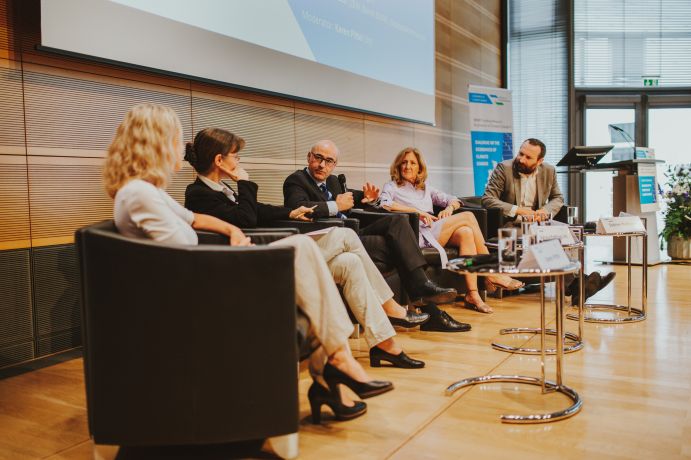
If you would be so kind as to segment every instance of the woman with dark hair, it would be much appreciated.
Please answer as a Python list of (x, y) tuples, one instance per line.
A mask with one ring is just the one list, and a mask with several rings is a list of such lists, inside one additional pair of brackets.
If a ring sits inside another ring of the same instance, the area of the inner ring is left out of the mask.
[[(426, 321), (430, 315), (409, 312), (394, 300), (393, 293), (368, 255), (356, 233), (350, 229), (335, 227), (325, 234), (315, 236), (316, 241), (336, 283), (342, 287), (344, 297), (357, 320), (363, 326), (365, 338), (370, 348), (370, 364), (378, 367), (383, 360), (401, 368), (424, 368), (424, 362), (410, 358), (394, 340), (395, 333), (392, 323), (408, 327), (413, 327)], [(285, 218), (303, 219), (312, 209), (303, 207), (291, 210), (282, 206), (275, 206), (257, 202), (257, 184), (249, 180), (249, 175), (239, 164), (239, 152), (244, 146), (243, 139), (223, 129), (209, 128), (198, 132), (193, 143), (187, 143), (185, 159), (194, 167), (198, 174), (197, 180), (186, 188), (185, 205), (191, 210), (207, 213), (225, 221), (241, 227), (252, 227)], [(222, 180), (227, 178), (237, 181), (239, 193), (235, 194)]]
[[(114, 221), (119, 232), (131, 238), (147, 238), (168, 244), (197, 245), (199, 240), (194, 229), (208, 230), (229, 236), (230, 244), (236, 246), (248, 246), (252, 243), (236, 226), (212, 216), (193, 212), (183, 207), (165, 192), (165, 187), (182, 166), (182, 129), (178, 116), (171, 108), (152, 104), (142, 104), (134, 107), (127, 113), (108, 149), (104, 170), (104, 185), (109, 195), (114, 198)], [(321, 370), (313, 373), (315, 380), (308, 393), (314, 422), (319, 423), (321, 405), (329, 405), (339, 420), (351, 419), (366, 413), (366, 403), (351, 401), (341, 394), (339, 384), (345, 384), (362, 398), (372, 397), (393, 389), (391, 382), (370, 380), (364, 369), (353, 357), (347, 341), (353, 330), (336, 286), (317, 246), (310, 238), (302, 235), (295, 235), (270, 244), (294, 247), (295, 292), (297, 305), (311, 321), (312, 328), (321, 345), (321, 353), (314, 353), (310, 368)], [(227, 288), (219, 288), (219, 295), (228, 295)]]
[[(445, 193), (427, 184), (427, 168), (421, 152), (415, 148), (409, 147), (399, 151), (390, 168), (391, 182), (384, 184), (380, 198), (381, 206), (387, 210), (420, 213), (420, 247), (439, 247), (451, 244), (458, 247), (460, 255), (488, 254), (484, 238), (474, 215), (470, 212), (453, 213), (463, 205), (456, 197)], [(492, 313), (492, 308), (484, 302), (479, 294), (477, 284), (477, 275), (465, 274), (468, 291), (465, 297), (466, 306), (483, 313)], [(524, 284), (505, 275), (498, 275), (486, 278), (487, 289), (493, 291), (497, 285), (509, 290), (516, 290)], [(433, 205), (444, 208), (435, 216), (433, 212)]]

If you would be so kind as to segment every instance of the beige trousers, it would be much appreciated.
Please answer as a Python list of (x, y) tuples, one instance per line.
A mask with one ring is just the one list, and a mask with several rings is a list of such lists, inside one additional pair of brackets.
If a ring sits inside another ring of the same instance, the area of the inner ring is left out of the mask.
[(394, 336), (395, 332), (383, 308), (382, 304), (393, 297), (393, 293), (385, 281), (383, 277), (365, 250), (359, 237), (352, 229), (337, 227), (325, 234), (314, 237), (316, 241), (336, 283), (342, 288), (344, 297), (354, 316), (364, 329), (364, 336), (370, 348)]
[(337, 287), (330, 271), (319, 248), (310, 237), (303, 235), (295, 235), (271, 243), (270, 246), (289, 246), (295, 249), (294, 263), (296, 302), (298, 306), (310, 320), (314, 333), (321, 343), (327, 355), (330, 355), (342, 347), (348, 347), (348, 339), (354, 328), (349, 318)]

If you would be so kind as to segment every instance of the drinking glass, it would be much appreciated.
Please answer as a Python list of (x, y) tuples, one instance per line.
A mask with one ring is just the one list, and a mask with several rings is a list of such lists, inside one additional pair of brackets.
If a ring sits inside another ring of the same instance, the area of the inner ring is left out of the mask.
[(521, 235), (525, 235), (530, 233), (530, 228), (533, 224), (535, 220), (534, 216), (532, 215), (525, 215), (521, 217)]
[(517, 236), (517, 230), (514, 228), (503, 228), (498, 230), (498, 259), (500, 271), (515, 268), (518, 262), (516, 246)]
[(546, 218), (539, 221), (538, 224), (539, 225), (551, 225), (551, 221), (553, 220), (553, 213), (551, 212), (546, 212)]
[(568, 225), (576, 225), (578, 222), (578, 207), (572, 206), (568, 206), (567, 209), (567, 219)]

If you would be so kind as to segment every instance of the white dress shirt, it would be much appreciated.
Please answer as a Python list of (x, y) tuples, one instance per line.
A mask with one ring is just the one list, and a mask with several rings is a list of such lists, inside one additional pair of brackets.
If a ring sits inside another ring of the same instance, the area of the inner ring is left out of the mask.
[(163, 190), (146, 181), (139, 179), (135, 179), (130, 181), (117, 192), (114, 199), (114, 216), (115, 224), (119, 232), (125, 236), (140, 238), (146, 237), (156, 241), (171, 244), (194, 245), (198, 244), (198, 238), (191, 225), (194, 220), (194, 213), (178, 203)]
[(235, 192), (229, 187), (222, 182), (218, 183), (202, 175), (198, 175), (199, 179), (213, 190), (219, 192), (223, 192), (227, 196), (229, 200), (233, 202), (237, 202)]
[[(533, 173), (529, 174), (519, 173), (521, 182), (521, 196), (519, 200), (520, 207), (526, 207), (532, 209), (535, 203), (537, 191), (537, 168)], [(514, 217), (519, 207), (518, 205), (514, 205), (509, 214), (510, 217)]]

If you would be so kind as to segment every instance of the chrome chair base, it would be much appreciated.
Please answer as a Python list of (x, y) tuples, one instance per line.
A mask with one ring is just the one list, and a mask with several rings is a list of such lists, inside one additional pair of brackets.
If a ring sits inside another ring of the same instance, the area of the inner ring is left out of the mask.
[(462, 388), (479, 384), (504, 382), (513, 383), (528, 384), (540, 386), (544, 385), (543, 393), (556, 391), (565, 395), (571, 399), (573, 403), (570, 407), (559, 411), (543, 414), (520, 415), (516, 414), (502, 415), (500, 420), (505, 423), (525, 424), (544, 423), (556, 421), (571, 417), (580, 411), (582, 407), (582, 401), (579, 395), (572, 389), (563, 385), (559, 385), (550, 381), (543, 381), (539, 378), (525, 376), (511, 375), (490, 375), (469, 378), (461, 380), (450, 385), (446, 390), (446, 395), (450, 396), (456, 391)]
[[(534, 348), (514, 347), (502, 344), (496, 342), (492, 342), (492, 347), (497, 350), (505, 352), (523, 354), (536, 355), (541, 354), (541, 350), (538, 348)], [(568, 332), (564, 333), (565, 338), (571, 341), (570, 345), (564, 344), (563, 353), (571, 353), (582, 349), (584, 345), (580, 337), (574, 333)], [(510, 334), (525, 333), (540, 334), (542, 329), (536, 328), (506, 328), (500, 330), (500, 334), (505, 335)], [(546, 348), (544, 354), (555, 355), (557, 351), (556, 348)], [(555, 329), (546, 329), (545, 334), (553, 336), (556, 336), (557, 332)]]
[[(646, 315), (644, 311), (640, 309), (616, 304), (584, 304), (584, 310), (603, 311), (620, 311), (629, 313), (626, 317), (603, 318), (591, 316), (584, 314), (584, 321), (594, 323), (602, 323), (619, 324), (637, 322), (642, 321), (646, 319)], [(571, 320), (578, 320), (579, 318), (577, 314), (569, 313), (565, 316)]]

